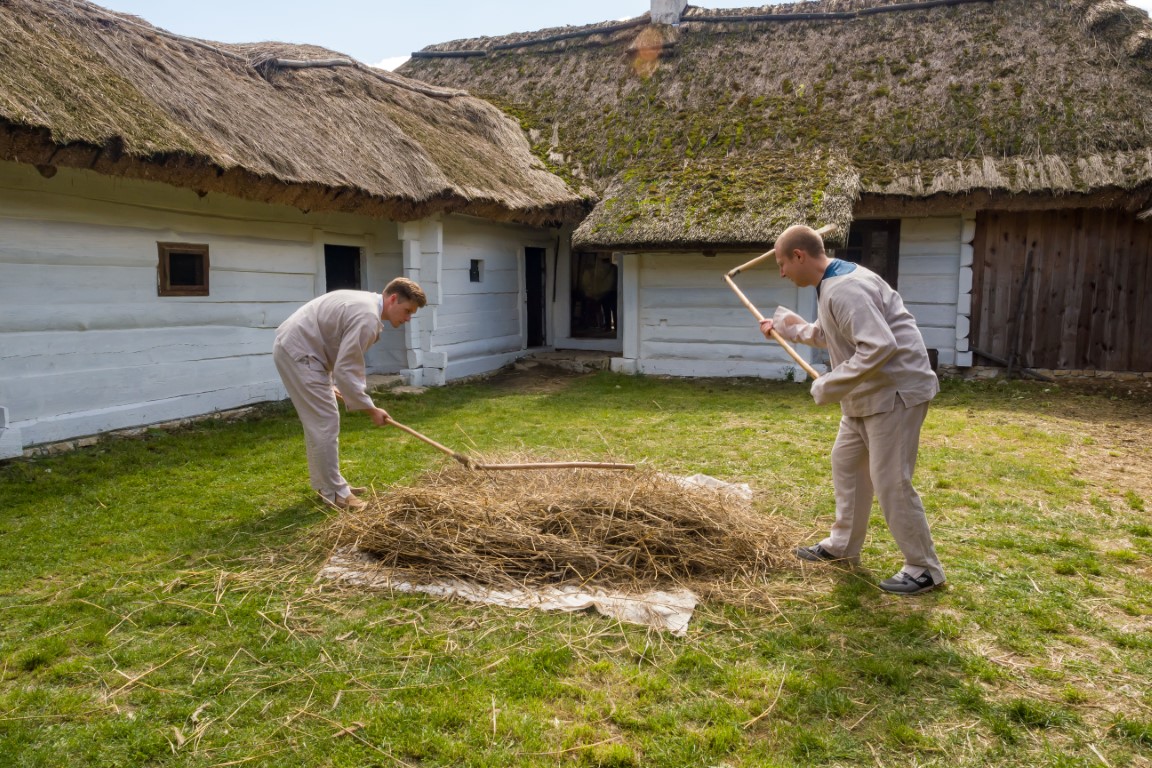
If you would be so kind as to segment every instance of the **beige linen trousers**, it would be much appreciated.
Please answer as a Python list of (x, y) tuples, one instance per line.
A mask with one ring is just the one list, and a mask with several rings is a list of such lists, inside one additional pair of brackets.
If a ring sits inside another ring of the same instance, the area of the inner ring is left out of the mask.
[(898, 396), (891, 411), (863, 417), (842, 416), (839, 431), (832, 450), (832, 467), (836, 504), (836, 516), (829, 535), (821, 544), (828, 552), (851, 562), (857, 562), (865, 542), (873, 497), (878, 501), (888, 528), (904, 558), (903, 570), (915, 578), (928, 571), (936, 585), (945, 582), (945, 574), (936, 552), (922, 502), (912, 483), (917, 457), (920, 431), (928, 410), (928, 402), (908, 407)]

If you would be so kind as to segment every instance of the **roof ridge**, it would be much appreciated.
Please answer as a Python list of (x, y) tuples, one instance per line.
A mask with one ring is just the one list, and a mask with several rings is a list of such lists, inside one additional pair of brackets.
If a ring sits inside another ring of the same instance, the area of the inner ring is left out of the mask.
[[(752, 14), (711, 13), (712, 9), (689, 6), (693, 13), (682, 16), (678, 26), (695, 23), (744, 23), (781, 22), (803, 20), (849, 20), (876, 14), (927, 9), (975, 3), (992, 3), (996, 0), (915, 0), (911, 2), (892, 2), (868, 6), (863, 8), (831, 11), (774, 11)], [(445, 45), (466, 40), (435, 44), (410, 54), (414, 58), (459, 58), (485, 56), (491, 51), (510, 51), (531, 46), (627, 30), (639, 26), (653, 24), (648, 13), (632, 19), (615, 23), (601, 22), (577, 27), (565, 32), (554, 34), (543, 34), (558, 28), (500, 36), (465, 39), (492, 42), (490, 46), (479, 48), (436, 49), (436, 45)], [(516, 36), (518, 39), (507, 42), (495, 42)], [(1122, 0), (1100, 0), (1104, 2), (1122, 2)], [(789, 8), (794, 7), (790, 5), (776, 8)], [(801, 5), (811, 5), (815, 3), (807, 2)]]
[(65, 14), (78, 18), (77, 9), (81, 2), (84, 8), (114, 22), (139, 28), (182, 43), (193, 45), (241, 63), (255, 70), (266, 80), (273, 72), (284, 69), (351, 67), (391, 85), (434, 98), (450, 98), (469, 95), (466, 91), (439, 87), (413, 81), (365, 64), (345, 55), (323, 59), (298, 60), (264, 55), (242, 55), (205, 40), (178, 34), (127, 14), (115, 12), (84, 0), (55, 0)]

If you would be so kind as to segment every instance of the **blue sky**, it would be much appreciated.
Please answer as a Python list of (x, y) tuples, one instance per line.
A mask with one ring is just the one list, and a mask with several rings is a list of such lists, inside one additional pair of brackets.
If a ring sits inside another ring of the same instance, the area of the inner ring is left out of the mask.
[[(161, 28), (183, 35), (224, 42), (254, 42), (270, 40), (315, 44), (344, 53), (370, 65), (397, 66), (409, 53), (430, 44), (468, 37), (500, 35), (568, 25), (579, 25), (637, 16), (649, 11), (649, 0), (417, 0), (216, 0), (97, 0), (97, 4), (116, 11), (134, 14)], [(766, 0), (689, 0), (691, 5), (708, 8), (758, 7)], [(1133, 4), (1152, 12), (1152, 0), (1137, 0)]]

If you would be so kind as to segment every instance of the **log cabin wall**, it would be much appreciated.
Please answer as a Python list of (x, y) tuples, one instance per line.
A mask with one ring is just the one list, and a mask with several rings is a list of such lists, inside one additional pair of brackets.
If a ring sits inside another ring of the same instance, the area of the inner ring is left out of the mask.
[(972, 347), (1007, 360), (1015, 353), (1016, 365), (1059, 370), (1152, 371), (1152, 267), (1152, 226), (1125, 212), (1107, 209), (1070, 209), (1051, 211), (985, 211), (978, 214), (974, 246)]

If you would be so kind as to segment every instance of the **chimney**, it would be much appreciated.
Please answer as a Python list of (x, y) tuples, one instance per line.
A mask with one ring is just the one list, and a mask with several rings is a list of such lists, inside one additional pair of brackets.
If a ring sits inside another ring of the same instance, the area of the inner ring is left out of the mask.
[(682, 14), (687, 4), (687, 0), (651, 0), (651, 22), (655, 24), (678, 25)]

